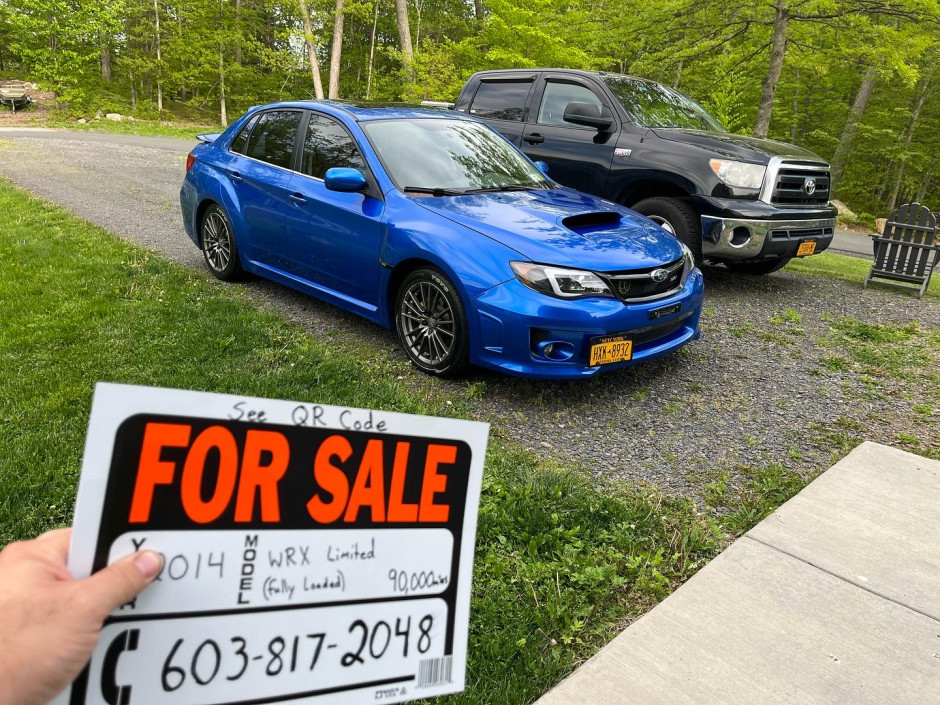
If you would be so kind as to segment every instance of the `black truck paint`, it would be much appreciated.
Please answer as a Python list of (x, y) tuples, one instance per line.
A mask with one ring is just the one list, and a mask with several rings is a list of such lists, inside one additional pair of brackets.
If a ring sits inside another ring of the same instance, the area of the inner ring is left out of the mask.
[[(478, 71), (465, 85), (453, 108), (483, 119), (534, 159), (548, 163), (551, 177), (562, 184), (626, 205), (653, 219), (686, 243), (699, 260), (724, 263), (734, 271), (762, 275), (779, 269), (800, 252), (825, 250), (831, 244), (837, 211), (829, 203), (829, 165), (813, 153), (786, 143), (728, 133), (699, 106), (671, 89), (651, 81), (608, 73), (561, 69)], [(713, 159), (742, 165), (752, 177), (750, 187), (729, 184), (710, 165)], [(695, 128), (655, 126), (691, 122)], [(691, 115), (669, 114), (671, 110), (691, 110)]]

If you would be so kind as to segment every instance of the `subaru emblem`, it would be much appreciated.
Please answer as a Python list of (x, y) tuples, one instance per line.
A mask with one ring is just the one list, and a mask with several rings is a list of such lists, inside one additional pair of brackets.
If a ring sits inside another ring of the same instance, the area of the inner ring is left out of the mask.
[(816, 183), (815, 179), (811, 178), (806, 178), (803, 184), (802, 189), (806, 195), (811, 195), (815, 192), (816, 188)]
[(654, 282), (661, 283), (666, 280), (668, 276), (668, 272), (664, 269), (656, 269), (650, 273), (651, 278)]

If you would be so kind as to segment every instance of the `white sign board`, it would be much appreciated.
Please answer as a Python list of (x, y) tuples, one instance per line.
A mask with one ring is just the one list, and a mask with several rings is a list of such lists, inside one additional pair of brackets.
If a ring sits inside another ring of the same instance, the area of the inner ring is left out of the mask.
[(165, 566), (153, 585), (109, 617), (88, 668), (56, 702), (62, 705), (133, 705), (305, 703), (394, 703), (461, 691), (464, 687), (474, 540), (488, 425), (475, 422), (176, 390), (101, 384), (96, 387), (77, 500), (69, 570), (82, 578), (140, 548), (163, 553)]

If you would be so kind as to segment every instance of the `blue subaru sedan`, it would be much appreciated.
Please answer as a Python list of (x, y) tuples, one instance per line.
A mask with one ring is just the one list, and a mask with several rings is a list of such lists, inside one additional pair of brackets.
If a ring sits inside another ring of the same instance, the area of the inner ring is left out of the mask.
[(184, 225), (215, 277), (231, 281), (248, 272), (279, 282), (394, 329), (408, 357), (417, 368), (440, 377), (459, 374), (471, 364), (539, 379), (583, 377), (662, 356), (697, 338), (704, 283), (688, 249), (666, 231), (630, 210), (559, 185), (495, 131), (476, 119), (447, 111), (360, 107), (320, 101), (278, 103), (251, 109), (220, 135), (206, 135), (189, 156), (181, 197)]

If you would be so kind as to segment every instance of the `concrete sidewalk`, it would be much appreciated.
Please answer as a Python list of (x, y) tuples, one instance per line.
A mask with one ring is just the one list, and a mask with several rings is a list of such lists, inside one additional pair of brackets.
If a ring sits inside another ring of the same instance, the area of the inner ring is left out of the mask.
[(940, 463), (873, 443), (864, 443), (706, 566), (675, 593), (627, 629), (555, 689), (538, 701), (538, 705), (601, 704), (703, 704), (826, 703), (917, 704), (940, 703)]

